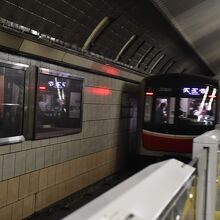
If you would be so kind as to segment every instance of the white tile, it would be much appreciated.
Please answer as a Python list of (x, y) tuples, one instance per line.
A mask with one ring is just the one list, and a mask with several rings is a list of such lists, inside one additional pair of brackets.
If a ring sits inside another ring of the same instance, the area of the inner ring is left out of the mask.
[(45, 167), (45, 147), (40, 147), (42, 148), (37, 148), (36, 151), (36, 169), (41, 169)]
[(61, 146), (61, 162), (63, 162), (67, 160), (68, 156), (68, 143), (62, 143)]
[(61, 159), (61, 144), (56, 144), (58, 145), (54, 145), (53, 148), (53, 164), (57, 164), (60, 163)]
[(83, 138), (84, 138), (88, 137), (89, 131), (89, 129), (90, 121), (85, 121), (87, 122), (83, 122)]
[(26, 150), (31, 149), (31, 145), (32, 145), (31, 141), (26, 141), (22, 142), (22, 150)]
[(72, 136), (71, 140), (73, 141), (76, 140), (80, 140), (82, 137), (82, 132), (77, 133), (70, 136)]
[(83, 156), (86, 155), (86, 150), (88, 147), (89, 140), (85, 139), (86, 140), (82, 140), (80, 145), (79, 152), (79, 156)]
[(11, 144), (11, 152), (17, 152), (22, 150), (22, 143), (19, 143), (15, 144)]
[(49, 139), (43, 139), (41, 140), (40, 141), (40, 145), (43, 146), (48, 146), (49, 144)]
[(37, 150), (34, 149), (26, 151), (26, 164), (25, 162), (26, 169), (26, 173), (29, 172), (31, 172), (35, 170), (36, 168), (36, 151)]
[(41, 141), (39, 140), (34, 140), (33, 142), (32, 140), (32, 144), (31, 147), (34, 148), (39, 148), (41, 145)]
[(72, 136), (70, 135), (69, 135), (64, 136), (66, 137), (66, 140), (67, 142), (71, 141)]
[(68, 141), (68, 148), (67, 146), (68, 154), (68, 159), (67, 157), (68, 160), (73, 159), (74, 152), (73, 143), (71, 140), (69, 143)]
[(15, 153), (11, 154), (8, 154), (3, 156), (3, 180), (4, 180), (14, 177), (15, 171)]
[(78, 158), (79, 156), (79, 154), (81, 146), (81, 140), (77, 140), (77, 141), (72, 142), (73, 148), (73, 158)]
[(0, 146), (0, 155), (6, 154), (10, 153), (10, 145), (6, 145), (4, 146)]
[(16, 153), (15, 160), (15, 176), (21, 175), (25, 173), (25, 165), (26, 157), (26, 153), (27, 152), (24, 151)]
[(97, 131), (97, 135), (102, 135), (103, 133), (104, 126), (104, 122), (105, 121), (101, 120), (99, 121), (98, 122)]
[(45, 147), (45, 167), (50, 166), (53, 164), (53, 146), (49, 146)]
[(0, 156), (0, 181), (2, 181), (3, 173), (3, 156)]
[(50, 138), (49, 140), (49, 144), (52, 145), (57, 144), (57, 137), (53, 137), (55, 138)]

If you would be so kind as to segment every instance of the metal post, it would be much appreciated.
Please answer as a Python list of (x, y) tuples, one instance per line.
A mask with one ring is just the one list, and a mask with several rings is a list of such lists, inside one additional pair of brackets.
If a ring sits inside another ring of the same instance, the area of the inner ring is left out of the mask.
[(216, 188), (217, 166), (217, 160), (218, 152), (220, 141), (220, 130), (216, 130), (211, 131), (207, 132), (200, 136), (194, 139), (193, 146), (193, 157), (199, 158), (198, 167), (198, 173), (197, 192), (196, 215), (196, 220), (215, 220), (216, 192)]

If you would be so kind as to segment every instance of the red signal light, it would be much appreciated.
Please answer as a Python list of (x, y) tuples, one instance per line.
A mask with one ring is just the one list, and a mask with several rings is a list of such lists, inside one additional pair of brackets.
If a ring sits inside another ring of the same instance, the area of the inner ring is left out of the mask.
[(39, 90), (44, 91), (46, 90), (46, 86), (39, 86)]
[(153, 96), (155, 94), (152, 92), (146, 92), (146, 95), (149, 96)]
[(98, 96), (109, 96), (111, 94), (111, 90), (107, 88), (103, 88), (94, 87), (90, 88), (86, 88), (85, 91), (91, 94)]
[(108, 64), (104, 64), (106, 65), (101, 65), (100, 70), (105, 73), (109, 75), (116, 76), (120, 75), (119, 74), (119, 70), (113, 67)]

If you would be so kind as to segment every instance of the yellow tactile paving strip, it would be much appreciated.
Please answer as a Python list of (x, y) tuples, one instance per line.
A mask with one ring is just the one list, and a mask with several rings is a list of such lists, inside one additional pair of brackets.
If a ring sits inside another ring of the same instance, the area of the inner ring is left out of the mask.
[[(216, 211), (215, 220), (220, 220), (220, 210), (218, 210)], [(220, 190), (220, 182), (218, 182), (217, 185), (217, 190)], [(219, 203), (220, 199), (220, 198), (217, 198), (217, 203)], [(220, 176), (216, 179), (220, 180)], [(219, 171), (219, 166), (218, 169)], [(218, 193), (217, 194), (218, 196)]]
[(190, 191), (190, 195), (191, 194), (194, 196), (191, 198), (188, 196), (185, 202), (185, 203), (181, 217), (181, 220), (194, 220), (195, 218), (195, 208), (196, 192), (196, 187), (192, 187)]
[[(217, 177), (218, 175), (217, 180), (220, 180), (220, 155), (218, 152), (218, 160), (217, 173)], [(215, 220), (220, 220), (220, 210), (216, 210)], [(218, 191), (220, 190), (220, 181), (218, 181), (216, 186)], [(216, 198), (217, 202), (216, 200), (217, 203), (218, 204), (220, 200), (220, 198)], [(218, 207), (217, 205), (215, 206)], [(218, 196), (218, 193), (217, 194)]]
[(216, 211), (215, 220), (220, 220), (220, 211)]

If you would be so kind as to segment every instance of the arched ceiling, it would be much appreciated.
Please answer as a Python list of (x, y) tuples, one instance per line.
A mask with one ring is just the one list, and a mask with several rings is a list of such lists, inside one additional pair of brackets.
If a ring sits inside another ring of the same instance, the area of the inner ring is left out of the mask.
[(105, 57), (110, 62), (125, 66), (148, 75), (155, 74), (161, 74), (169, 72), (192, 73), (208, 75), (214, 75), (210, 70), (197, 55), (175, 31), (149, 0), (141, 0), (137, 1), (133, 0), (58, 0), (54, 1), (48, 0), (0, 0), (1, 5), (0, 9), (1, 25), (3, 29), (8, 27), (28, 33), (33, 37), (50, 41), (55, 44), (61, 44), (73, 50), (78, 50), (87, 51), (95, 57)]
[(220, 43), (219, 39), (220, 27), (220, 18), (219, 14), (220, 10), (220, 2), (217, 0), (211, 0), (207, 1), (203, 0), (186, 0), (182, 1), (164, 0), (152, 0), (152, 1), (176, 29), (191, 46), (204, 61), (214, 73), (216, 76), (216, 78), (220, 78), (220, 67), (219, 63), (220, 51)]

